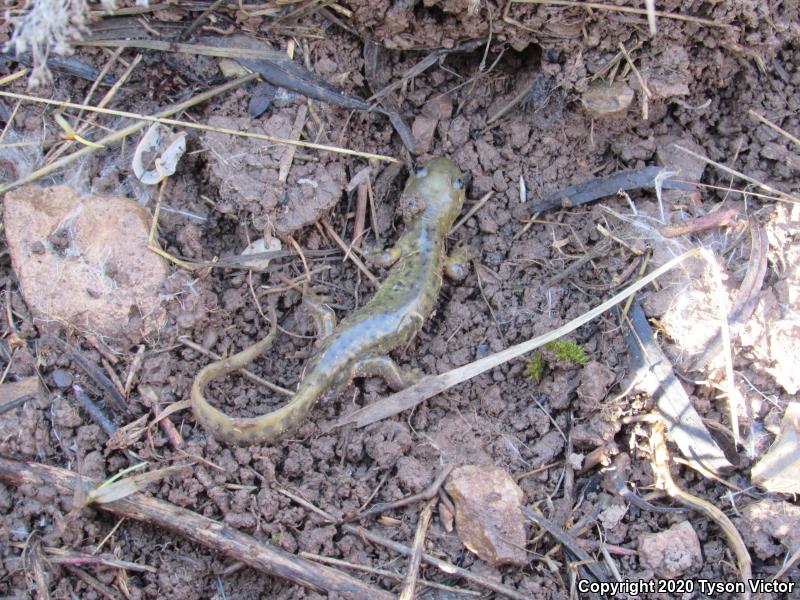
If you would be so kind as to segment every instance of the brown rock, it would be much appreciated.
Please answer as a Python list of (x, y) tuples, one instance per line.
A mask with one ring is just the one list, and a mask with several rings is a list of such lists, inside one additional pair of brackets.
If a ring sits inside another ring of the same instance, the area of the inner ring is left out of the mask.
[(577, 389), (577, 393), (584, 406), (592, 408), (597, 408), (605, 398), (608, 390), (615, 380), (615, 375), (608, 367), (597, 361), (591, 361), (582, 368), (580, 376), (580, 384)]
[(415, 155), (421, 155), (427, 153), (430, 149), (433, 143), (436, 127), (438, 122), (437, 119), (425, 116), (417, 116), (412, 125), (412, 134), (415, 144), (413, 151)]
[(83, 330), (107, 336), (137, 339), (162, 325), (165, 317), (158, 293), (168, 273), (163, 260), (147, 248), (149, 233), (149, 217), (146, 210), (130, 199), (115, 197), (89, 197), (82, 200), (69, 186), (55, 186), (44, 189), (30, 186), (9, 192), (4, 201), (4, 222), (10, 253), (23, 295), (35, 318), (41, 323), (65, 323)]
[(657, 140), (657, 152), (658, 162), (667, 169), (677, 173), (682, 178), (694, 181), (700, 180), (706, 167), (706, 163), (677, 148), (676, 145), (681, 146), (701, 156), (705, 156), (705, 150), (690, 138), (681, 138), (673, 136), (667, 136)]
[(620, 81), (610, 83), (602, 82), (591, 85), (583, 94), (581, 100), (585, 108), (597, 116), (602, 116), (609, 115), (621, 112), (627, 109), (633, 100), (634, 96), (634, 91), (625, 83)]
[(422, 109), (422, 114), (430, 118), (440, 120), (449, 119), (452, 115), (452, 100), (445, 94), (438, 94), (426, 102)]
[(701, 567), (703, 562), (699, 538), (689, 521), (682, 521), (665, 531), (657, 533), (645, 535), (639, 539), (639, 559), (642, 567), (652, 569), (658, 577), (673, 579), (691, 573)]
[(509, 564), (521, 567), (526, 565), (528, 561), (524, 548), (526, 540), (525, 520), (519, 507), (523, 500), (523, 492), (506, 471), (496, 467), (472, 465), (456, 468), (448, 478), (445, 488), (454, 501), (456, 512), (456, 528), (463, 545), (493, 567)]

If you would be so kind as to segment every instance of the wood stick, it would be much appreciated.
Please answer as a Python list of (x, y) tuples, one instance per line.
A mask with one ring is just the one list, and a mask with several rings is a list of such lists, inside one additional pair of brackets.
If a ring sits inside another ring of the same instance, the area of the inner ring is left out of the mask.
[[(335, 569), (317, 564), (256, 540), (251, 536), (191, 511), (140, 493), (134, 493), (126, 498), (105, 504), (97, 504), (96, 508), (118, 515), (143, 521), (171, 531), (213, 550), (218, 551), (269, 575), (282, 578), (322, 593), (338, 593), (350, 598), (366, 600), (392, 600), (392, 595)], [(54, 486), (62, 493), (72, 495), (79, 482), (78, 476), (71, 471), (38, 463), (22, 462), (0, 456), (0, 481), (18, 487), (26, 484), (36, 486)], [(83, 482), (98, 483), (84, 478)]]
[[(422, 553), (422, 561), (436, 567), (444, 573), (457, 576), (476, 585), (486, 588), (514, 600), (530, 600), (528, 596), (510, 587), (457, 566), (451, 563), (428, 554)], [(410, 556), (412, 552), (411, 548), (367, 529), (349, 524), (344, 524), (341, 529), (378, 545), (383, 546), (405, 556)], [(2, 469), (0, 465), (0, 478), (2, 478)]]
[(352, 516), (348, 516), (342, 521), (347, 522), (361, 519), (392, 510), (404, 507), (422, 500), (431, 500), (436, 496), (443, 483), (454, 467), (455, 466), (451, 464), (443, 467), (433, 482), (424, 490), (418, 493), (396, 501), (376, 504), (370, 508)]
[(426, 503), (420, 515), (412, 547), (412, 551), (409, 558), (409, 567), (404, 582), (403, 589), (398, 600), (413, 600), (417, 584), (418, 574), (422, 558), (423, 549), (428, 527), (432, 516), (432, 512), (437, 500), (433, 498)]

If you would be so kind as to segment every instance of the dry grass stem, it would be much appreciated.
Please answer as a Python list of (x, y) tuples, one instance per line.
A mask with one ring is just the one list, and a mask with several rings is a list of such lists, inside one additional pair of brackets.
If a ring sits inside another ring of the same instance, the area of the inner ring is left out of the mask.
[(375, 287), (379, 287), (380, 283), (378, 280), (355, 253), (351, 252), (352, 248), (348, 246), (336, 232), (327, 220), (323, 220), (322, 223), (326, 232), (343, 251), (345, 254), (345, 260), (349, 258), (365, 275)]
[(476, 204), (467, 212), (467, 214), (456, 223), (451, 230), (449, 235), (451, 235), (462, 226), (483, 207), (486, 203), (492, 196), (494, 192), (489, 190), (484, 196), (480, 198)]
[[(308, 106), (302, 103), (298, 110), (290, 135), (290, 140), (299, 140), (301, 136), (305, 124), (308, 111)], [(287, 181), (296, 150), (296, 146), (291, 145), (281, 159), (279, 167), (279, 182), (284, 183)]]
[(403, 588), (399, 596), (399, 600), (414, 600), (415, 594), (420, 564), (421, 564), (423, 549), (428, 527), (432, 517), (433, 509), (437, 502), (438, 498), (432, 498), (425, 505), (420, 515), (412, 545), (412, 550), (409, 561), (408, 571), (404, 580)]
[(710, 184), (695, 182), (691, 182), (679, 179), (675, 179), (675, 181), (685, 183), (691, 183), (699, 187), (723, 191), (727, 193), (735, 193), (740, 194), (743, 196), (751, 196), (766, 200), (783, 201), (785, 197), (763, 194), (748, 190), (714, 185)]
[(10, 74), (4, 77), (0, 78), (0, 86), (6, 85), (10, 83), (28, 75), (30, 69), (24, 68), (19, 71)]
[[(307, 148), (387, 162), (400, 162), (395, 158), (378, 154), (357, 151), (339, 147), (295, 140), (268, 135), (217, 127), (168, 118), (164, 116), (151, 116), (128, 112), (109, 109), (104, 109), (88, 105), (47, 99), (21, 94), (0, 91), (0, 96), (57, 106), (64, 108), (72, 108), (119, 117), (135, 119), (143, 122), (137, 125), (137, 130), (142, 128), (145, 122), (152, 122), (204, 131), (208, 131), (261, 140), (274, 143)], [(252, 80), (258, 76), (254, 74), (234, 80), (238, 82), (242, 79)], [(105, 138), (95, 143), (105, 146), (109, 141)], [(170, 114), (175, 114), (179, 110), (170, 110)], [(0, 187), (0, 193), (7, 190)], [(114, 139), (110, 141), (118, 141)]]
[[(649, 11), (645, 9), (623, 6), (619, 6), (590, 2), (582, 2), (571, 0), (508, 0), (504, 14), (504, 21), (511, 22), (508, 14), (510, 7), (514, 4), (532, 4), (561, 6), (577, 8), (602, 10), (626, 13), (646, 16), (650, 15), (657, 17), (696, 23), (711, 27), (724, 28), (729, 28), (733, 27), (732, 25), (689, 15), (659, 11)], [(511, 24), (519, 24), (515, 22)]]
[(800, 146), (800, 138), (798, 138), (756, 112), (751, 109), (747, 112), (755, 118), (775, 131), (779, 133), (791, 141), (795, 144)]
[(522, 356), (548, 343), (563, 337), (599, 316), (611, 308), (624, 301), (632, 294), (646, 286), (687, 259), (698, 255), (701, 250), (694, 248), (674, 258), (596, 307), (551, 332), (531, 339), (458, 368), (436, 376), (426, 376), (418, 383), (341, 418), (338, 422), (338, 426), (353, 423), (361, 427), (404, 411), (456, 385), (518, 357)]
[[(258, 78), (256, 74), (250, 74), (225, 83), (187, 100), (164, 109), (152, 117), (133, 116), (140, 121), (130, 126), (112, 133), (95, 142), (103, 146), (108, 146), (124, 139), (144, 128), (149, 119), (157, 119), (176, 114), (216, 96), (239, 87)], [(86, 146), (69, 155), (44, 166), (24, 177), (0, 187), (0, 194), (20, 186), (30, 183), (70, 165), (78, 159), (98, 151), (94, 148)], [(65, 107), (64, 103), (34, 97), (14, 94), (23, 98)], [(73, 107), (78, 108), (86, 106), (74, 103)], [(8, 93), (0, 91), (0, 96)]]
[(651, 36), (656, 36), (657, 31), (655, 1), (656, 0), (645, 0), (645, 7), (647, 14), (649, 32)]
[(104, 47), (109, 48), (134, 48), (146, 50), (166, 52), (173, 52), (214, 57), (218, 58), (264, 60), (274, 60), (278, 52), (274, 50), (264, 50), (241, 48), (229, 48), (204, 45), (171, 42), (156, 40), (145, 40), (88, 40), (72, 43), (76, 46)]
[[(96, 108), (104, 108), (110, 103), (124, 83), (127, 81), (135, 68), (142, 61), (142, 55), (140, 54), (130, 63), (123, 74), (106, 93), (97, 105)], [(114, 62), (119, 59), (119, 55), (123, 49), (117, 49), (112, 57), (98, 76), (86, 97), (83, 104), (87, 106), (95, 88), (104, 77)], [(63, 154), (72, 145), (68, 143), (57, 148), (46, 157), (47, 162), (54, 160)], [(77, 130), (78, 135), (84, 135), (94, 124), (94, 117), (90, 121), (83, 123)], [(82, 117), (84, 112), (82, 109), (75, 118), (78, 122)]]
[(762, 189), (777, 195), (779, 200), (794, 203), (800, 203), (800, 199), (792, 195), (777, 189), (752, 177), (744, 174), (723, 164), (717, 162), (675, 143), (676, 148), (725, 172), (731, 175), (738, 177), (755, 185)]
[(738, 416), (739, 412), (740, 395), (735, 385), (732, 354), (729, 318), (730, 310), (727, 293), (724, 287), (719, 267), (710, 250), (703, 248), (702, 254), (706, 261), (712, 274), (714, 281), (715, 292), (721, 324), (721, 330), (722, 352), (724, 360), (726, 384), (726, 394), (728, 398), (728, 403), (730, 424), (735, 445), (740, 443), (739, 422)]

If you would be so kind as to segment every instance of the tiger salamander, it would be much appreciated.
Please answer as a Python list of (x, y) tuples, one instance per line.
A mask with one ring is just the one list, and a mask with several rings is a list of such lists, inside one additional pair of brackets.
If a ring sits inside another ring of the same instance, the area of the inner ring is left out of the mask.
[(462, 208), (465, 196), (462, 174), (456, 164), (448, 159), (437, 158), (416, 169), (407, 182), (401, 201), (406, 219), (406, 229), (393, 247), (381, 253), (374, 253), (373, 262), (391, 267), (384, 282), (370, 301), (347, 318), (337, 327), (333, 326), (332, 312), (324, 319), (319, 319), (323, 343), (305, 368), (305, 374), (295, 394), (287, 404), (269, 413), (253, 418), (232, 418), (208, 403), (203, 391), (210, 381), (246, 365), (270, 346), (275, 332), (273, 318), (273, 333), (253, 346), (229, 358), (206, 366), (195, 378), (191, 395), (193, 410), (198, 421), (218, 440), (234, 444), (270, 443), (300, 423), (317, 400), (326, 393), (338, 391), (354, 377), (382, 376), (393, 389), (400, 389), (412, 383), (416, 376), (402, 371), (387, 354), (394, 349), (406, 345), (420, 329), (424, 321), (431, 313), (442, 283), (442, 274), (445, 263), (445, 239)]

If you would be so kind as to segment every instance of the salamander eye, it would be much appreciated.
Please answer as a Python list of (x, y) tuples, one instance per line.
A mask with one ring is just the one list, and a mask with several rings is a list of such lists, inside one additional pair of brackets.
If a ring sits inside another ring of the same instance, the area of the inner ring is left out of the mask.
[(425, 167), (421, 165), (415, 167), (414, 171), (414, 175), (419, 178), (424, 177), (427, 175), (427, 171)]
[(464, 184), (462, 177), (458, 177), (452, 181), (452, 184), (453, 188), (459, 190), (463, 188)]

